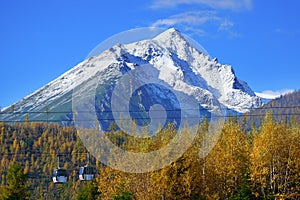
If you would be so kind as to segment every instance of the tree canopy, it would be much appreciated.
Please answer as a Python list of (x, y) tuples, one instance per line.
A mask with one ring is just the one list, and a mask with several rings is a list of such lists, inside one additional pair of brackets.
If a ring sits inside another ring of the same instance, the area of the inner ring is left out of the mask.
[(17, 200), (28, 199), (29, 195), (30, 195), (28, 191), (28, 190), (30, 186), (27, 182), (27, 174), (24, 174), (24, 170), (23, 169), (19, 163), (14, 163), (9, 166), (7, 176), (7, 185), (2, 186), (0, 190), (1, 192), (1, 198), (4, 200)]

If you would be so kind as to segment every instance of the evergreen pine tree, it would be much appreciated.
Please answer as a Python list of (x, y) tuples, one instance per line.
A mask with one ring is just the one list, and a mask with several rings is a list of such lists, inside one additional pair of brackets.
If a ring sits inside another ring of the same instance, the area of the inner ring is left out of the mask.
[(16, 163), (12, 163), (14, 164), (11, 164), (8, 170), (7, 179), (7, 185), (3, 186), (0, 188), (1, 198), (4, 200), (19, 200), (28, 199), (30, 195), (28, 191), (28, 190), (30, 186), (27, 182), (27, 174), (24, 174), (24, 171), (20, 164)]

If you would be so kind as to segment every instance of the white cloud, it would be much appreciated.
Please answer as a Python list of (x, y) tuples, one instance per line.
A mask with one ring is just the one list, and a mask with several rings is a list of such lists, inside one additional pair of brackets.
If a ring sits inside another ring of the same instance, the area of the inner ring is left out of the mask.
[(195, 4), (207, 6), (216, 9), (222, 9), (239, 11), (240, 10), (250, 10), (252, 7), (252, 0), (154, 0), (152, 5), (151, 7), (156, 9), (160, 8), (164, 8), (177, 7), (178, 5), (185, 4)]
[(276, 91), (268, 90), (260, 92), (255, 92), (256, 95), (262, 98), (270, 99), (274, 99), (281, 96), (282, 95), (283, 95), (294, 92), (296, 90), (290, 89), (284, 89), (282, 90)]
[(234, 23), (228, 20), (225, 20), (220, 24), (219, 29), (222, 30), (227, 30), (231, 29), (234, 25)]
[(222, 21), (219, 26), (219, 31), (224, 31), (228, 33), (230, 37), (235, 38), (241, 37), (241, 34), (233, 30), (234, 23), (231, 21), (227, 19), (226, 19)]
[(238, 35), (239, 34), (235, 34), (235, 32), (231, 30), (234, 25), (235, 24), (228, 19), (225, 19), (219, 16), (218, 16), (216, 11), (189, 11), (182, 13), (176, 14), (164, 19), (159, 19), (152, 24), (151, 26), (156, 27), (162, 27), (166, 28), (173, 27), (178, 27), (182, 30), (195, 35), (204, 35), (207, 33), (206, 32), (203, 28), (205, 24), (209, 24), (215, 26), (216, 32), (219, 31), (224, 31), (229, 33), (233, 37)]
[[(158, 19), (151, 24), (150, 26), (167, 28), (174, 27), (186, 32), (190, 35), (196, 35), (214, 37), (221, 33), (225, 33), (231, 38), (238, 38), (242, 35), (233, 29), (235, 24), (227, 15), (225, 16), (224, 10), (229, 11), (241, 11), (250, 10), (252, 7), (252, 0), (152, 0), (151, 7), (157, 9), (162, 9), (166, 10), (171, 9), (172, 11), (181, 10), (179, 5), (193, 5), (186, 8), (191, 10), (188, 10), (184, 12), (178, 13), (165, 18)], [(172, 8), (178, 8), (173, 10)]]
[(220, 18), (216, 16), (215, 12), (211, 11), (189, 11), (191, 12), (186, 12), (174, 15), (171, 16), (165, 19), (160, 19), (153, 23), (152, 26), (156, 27), (163, 26), (173, 26), (178, 24), (195, 25), (201, 25), (209, 21), (215, 21), (220, 19)]

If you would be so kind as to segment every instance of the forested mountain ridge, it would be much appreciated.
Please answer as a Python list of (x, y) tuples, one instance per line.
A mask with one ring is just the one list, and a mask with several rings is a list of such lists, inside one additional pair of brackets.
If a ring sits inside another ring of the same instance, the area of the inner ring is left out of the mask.
[(289, 121), (293, 119), (295, 117), (299, 117), (300, 113), (300, 90), (296, 91), (285, 95), (283, 95), (269, 102), (261, 107), (252, 110), (244, 114), (243, 113), (244, 120), (253, 123), (253, 122), (258, 126), (267, 112), (272, 112), (274, 118), (279, 121)]

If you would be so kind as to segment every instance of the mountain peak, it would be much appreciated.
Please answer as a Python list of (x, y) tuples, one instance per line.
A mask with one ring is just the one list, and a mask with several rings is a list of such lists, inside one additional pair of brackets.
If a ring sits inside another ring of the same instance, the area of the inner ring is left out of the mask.
[(169, 40), (180, 39), (185, 40), (185, 39), (182, 34), (178, 30), (174, 28), (169, 28), (171, 29), (168, 29), (160, 34), (153, 39), (155, 40), (164, 41)]
[(181, 34), (181, 32), (175, 28), (170, 28), (165, 31), (163, 33), (177, 34)]
[(172, 49), (176, 51), (178, 50), (182, 52), (186, 52), (189, 54), (191, 54), (191, 48), (193, 48), (200, 52), (201, 53), (207, 56), (209, 56), (206, 50), (199, 44), (191, 38), (186, 35), (183, 34), (178, 30), (174, 28), (171, 28), (166, 30), (154, 38), (152, 39), (162, 44), (164, 46), (168, 48)]

